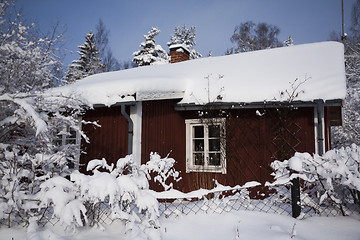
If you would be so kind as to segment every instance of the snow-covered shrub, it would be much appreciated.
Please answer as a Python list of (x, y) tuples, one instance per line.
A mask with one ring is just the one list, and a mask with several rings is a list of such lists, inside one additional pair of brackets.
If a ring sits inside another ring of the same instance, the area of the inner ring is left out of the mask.
[(161, 182), (166, 190), (172, 186), (164, 183), (168, 177), (177, 178), (179, 173), (172, 168), (176, 160), (167, 157), (162, 158), (157, 154), (151, 154), (150, 159), (147, 163), (140, 166), (136, 165), (131, 154), (118, 160), (114, 167), (114, 164), (108, 165), (105, 159), (98, 160), (98, 159), (93, 160), (88, 163), (87, 170), (93, 172), (93, 175), (85, 175), (75, 170), (70, 176), (70, 179), (74, 184), (78, 192), (78, 199), (87, 207), (88, 211), (87, 215), (91, 226), (100, 224), (99, 214), (103, 211), (102, 204), (106, 204), (110, 211), (109, 215), (112, 221), (118, 219), (123, 220), (131, 229), (134, 223), (147, 227), (153, 227), (157, 228), (159, 225), (158, 219), (159, 215), (158, 202), (156, 198), (150, 193), (149, 188), (150, 172), (156, 172), (155, 179)]
[[(344, 215), (349, 214), (350, 209), (360, 208), (360, 175), (359, 171), (360, 163), (360, 147), (354, 144), (349, 147), (330, 150), (322, 156), (315, 154), (313, 156), (308, 153), (297, 153), (288, 160), (282, 161), (275, 161), (270, 165), (274, 170), (273, 174), (275, 181), (266, 185), (280, 190), (281, 194), (281, 187), (290, 185), (292, 179), (297, 178), (301, 179), (301, 204), (303, 208), (306, 207), (313, 209), (316, 213), (321, 213), (321, 208), (326, 207), (333, 208), (340, 211)], [(290, 195), (283, 194), (285, 200)]]
[[(132, 154), (118, 160), (116, 164), (109, 165), (105, 159), (96, 159), (89, 162), (87, 166), (87, 171), (92, 171), (93, 175), (86, 175), (76, 170), (70, 174), (70, 180), (64, 177), (57, 175), (42, 182), (39, 186), (39, 190), (33, 198), (38, 201), (31, 209), (38, 208), (37, 214), (32, 215), (40, 223), (42, 219), (41, 210), (48, 209), (53, 209), (48, 213), (47, 218), (56, 218), (68, 230), (75, 231), (77, 227), (87, 225), (94, 226), (99, 226), (108, 220), (112, 221), (119, 220), (123, 221), (129, 231), (136, 229), (141, 229), (147, 231), (146, 229), (159, 227), (159, 210), (158, 201), (149, 187), (150, 172), (157, 172), (156, 178), (159, 176), (160, 181), (166, 181), (167, 177), (172, 177), (176, 180), (179, 173), (174, 171), (173, 167), (175, 160), (167, 157), (162, 158), (157, 154), (151, 154), (150, 159), (147, 163), (139, 166), (134, 162)], [(170, 186), (164, 184), (168, 189)]]
[(42, 183), (40, 186), (41, 191), (37, 194), (36, 198), (41, 201), (39, 205), (39, 209), (45, 209), (51, 207), (52, 209), (53, 217), (57, 217), (64, 226), (72, 228), (73, 231), (76, 226), (83, 226), (87, 221), (86, 214), (85, 216), (86, 209), (82, 202), (78, 198), (77, 194), (77, 190), (74, 184), (70, 181), (63, 177), (55, 176)]
[[(6, 94), (0, 95), (0, 104), (7, 104), (12, 107), (7, 108), (7, 113), (1, 116), (0, 121), (0, 197), (0, 223), (10, 226), (14, 224), (24, 223), (28, 223), (29, 217), (36, 216), (40, 211), (37, 205), (40, 201), (36, 196), (40, 189), (40, 185), (45, 181), (55, 176), (60, 176), (64, 177), (70, 174), (69, 161), (74, 161), (74, 148), (77, 148), (76, 144), (68, 143), (61, 146), (55, 144), (58, 132), (66, 126), (83, 135), (85, 140), (87, 139), (78, 126), (80, 125), (80, 119), (76, 117), (82, 113), (82, 101), (59, 96), (45, 97), (43, 92), (33, 92), (35, 93), (12, 94)], [(65, 110), (61, 106), (69, 106), (72, 110)]]
[(179, 172), (174, 169), (175, 160), (167, 157), (163, 159), (158, 154), (154, 153), (150, 153), (150, 160), (145, 164), (141, 166), (141, 171), (143, 171), (146, 175), (147, 179), (150, 180), (151, 178), (151, 173), (154, 173), (155, 175), (153, 179), (154, 181), (159, 183), (164, 189), (165, 191), (173, 188), (173, 182), (167, 183), (167, 180), (171, 178), (175, 181), (179, 181), (182, 179), (180, 178), (179, 177)]
[(40, 185), (47, 179), (61, 172), (65, 174), (67, 171), (67, 161), (65, 157), (61, 152), (51, 155), (43, 154), (39, 153), (34, 155), (26, 154), (28, 153), (23, 154), (15, 146), (11, 146), (7, 144), (0, 144), (0, 155), (4, 161), (1, 162), (0, 167), (0, 191), (1, 195), (0, 202), (0, 221), (4, 224), (10, 226), (15, 223), (27, 222), (28, 218), (37, 215), (38, 212), (33, 210), (38, 208), (38, 203), (36, 195), (40, 190)]

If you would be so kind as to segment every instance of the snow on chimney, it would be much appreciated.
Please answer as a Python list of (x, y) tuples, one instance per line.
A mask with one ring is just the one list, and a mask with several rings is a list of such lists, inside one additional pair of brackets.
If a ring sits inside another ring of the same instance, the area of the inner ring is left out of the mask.
[(190, 51), (182, 44), (174, 44), (170, 46), (169, 45), (170, 53), (171, 63), (175, 63), (183, 61), (189, 60), (190, 56)]

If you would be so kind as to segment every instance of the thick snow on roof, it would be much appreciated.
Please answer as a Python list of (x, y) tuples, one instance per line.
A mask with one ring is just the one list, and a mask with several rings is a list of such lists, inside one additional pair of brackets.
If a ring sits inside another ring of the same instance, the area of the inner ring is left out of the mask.
[(172, 64), (148, 66), (93, 75), (68, 85), (52, 89), (51, 93), (60, 93), (66, 95), (81, 95), (91, 104), (104, 104), (109, 106), (118, 102), (130, 101), (153, 100), (171, 98), (182, 98), (181, 103), (205, 104), (209, 102), (249, 102), (272, 101), (287, 101), (286, 91), (290, 93), (294, 91), (298, 96), (293, 100), (306, 101), (312, 101), (316, 99), (328, 100), (345, 98), (346, 88), (343, 44), (336, 42), (322, 42), (316, 43), (292, 46), (217, 57), (211, 57), (193, 60)]

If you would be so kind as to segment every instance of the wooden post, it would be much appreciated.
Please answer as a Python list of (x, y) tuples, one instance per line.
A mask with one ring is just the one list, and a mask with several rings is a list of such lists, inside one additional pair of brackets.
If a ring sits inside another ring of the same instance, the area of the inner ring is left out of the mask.
[[(292, 184), (291, 189), (292, 209), (292, 217), (296, 218), (300, 215), (301, 211), (300, 200), (300, 187), (299, 178), (295, 178), (291, 180)], [(291, 174), (297, 173), (298, 172), (292, 171), (291, 170)]]

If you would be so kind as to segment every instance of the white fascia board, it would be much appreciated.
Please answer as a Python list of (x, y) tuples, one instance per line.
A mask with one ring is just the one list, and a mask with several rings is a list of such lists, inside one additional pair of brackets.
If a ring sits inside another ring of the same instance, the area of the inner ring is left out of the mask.
[(136, 100), (139, 101), (162, 100), (167, 99), (182, 99), (184, 95), (184, 92), (182, 91), (167, 91), (165, 92), (138, 92), (136, 96)]

